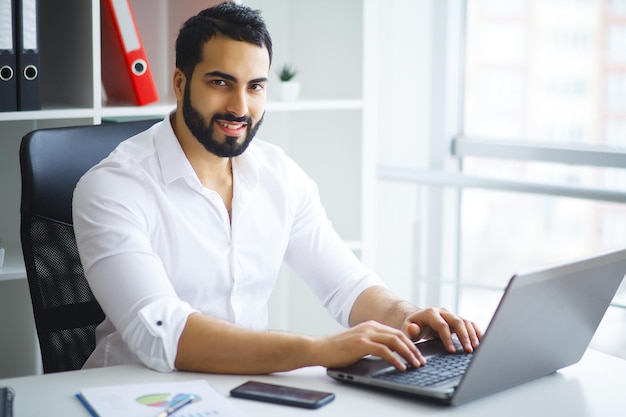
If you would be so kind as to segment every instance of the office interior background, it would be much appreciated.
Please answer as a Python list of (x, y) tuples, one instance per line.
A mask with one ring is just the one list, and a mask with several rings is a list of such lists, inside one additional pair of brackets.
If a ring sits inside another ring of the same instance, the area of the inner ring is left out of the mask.
[[(279, 144), (316, 180), (330, 219), (357, 255), (395, 291), (419, 305), (445, 306), (486, 326), (509, 279), (514, 273), (626, 246), (626, 0), (326, 0), (244, 0), (245, 4), (263, 11), (275, 43), (274, 69), (287, 62), (297, 67), (302, 94), (296, 102), (283, 102), (278, 96), (276, 75), (272, 73), (266, 119), (258, 137)], [(130, 0), (162, 100), (158, 104), (139, 108), (103, 105), (100, 76), (97, 0), (40, 0), (44, 27), (55, 29), (42, 45), (71, 56), (71, 85), (55, 71), (55, 86), (43, 88), (43, 111), (0, 114), (0, 186), (0, 237), (7, 248), (7, 261), (0, 275), (0, 329), (14, 338), (0, 345), (0, 377), (37, 372), (38, 351), (23, 271), (8, 270), (19, 256), (19, 140), (26, 132), (38, 128), (165, 116), (174, 106), (169, 84), (173, 60), (165, 45), (171, 45), (181, 21), (209, 3), (189, 0)], [(270, 327), (314, 334), (329, 333), (340, 329), (303, 285), (285, 267), (270, 304)], [(626, 287), (623, 283), (591, 346), (626, 359)], [(42, 56), (42, 69), (53, 67), (58, 58)], [(66, 16), (81, 17), (69, 23)]]
[[(373, 222), (364, 224), (361, 241), (362, 259), (382, 276), (392, 289), (420, 305), (445, 306), (487, 327), (509, 278), (516, 273), (623, 247), (626, 243), (626, 2), (617, 0), (501, 0), (425, 1), (395, 0), (381, 4), (370, 3), (370, 36), (363, 41), (365, 54), (375, 55), (363, 92), (369, 112), (363, 129), (374, 128), (374, 147), (363, 149), (365, 162), (372, 159), (376, 178), (365, 179), (362, 215)], [(626, 284), (623, 284), (591, 344), (595, 348), (626, 359)], [(322, 327), (323, 311), (291, 321), (315, 333), (334, 328), (332, 321)], [(307, 311), (316, 311), (315, 301), (302, 304)], [(302, 290), (296, 303), (300, 303), (307, 290)], [(349, 77), (341, 71), (337, 77)]]

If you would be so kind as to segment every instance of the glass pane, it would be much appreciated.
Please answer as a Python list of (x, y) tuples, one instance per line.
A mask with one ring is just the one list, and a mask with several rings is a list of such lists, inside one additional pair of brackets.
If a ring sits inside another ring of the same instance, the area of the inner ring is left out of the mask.
[(464, 134), (475, 137), (565, 143), (605, 144), (626, 147), (626, 7), (623, 0), (563, 0), (555, 1), (509, 0), (505, 1), (483, 0), (467, 1), (467, 17)]
[[(457, 235), (456, 222), (451, 220), (457, 213), (455, 200), (459, 198), (457, 190), (423, 185), (407, 182), (379, 181), (377, 189), (377, 195), (376, 265), (371, 265), (391, 289), (396, 293), (420, 306), (444, 306), (456, 311), (457, 304), (456, 289), (456, 271)], [(442, 281), (449, 284), (441, 285)]]
[(416, 282), (419, 275), (419, 249), (416, 243), (421, 230), (420, 221), (421, 213), (422, 188), (414, 184), (406, 183), (379, 182), (378, 191), (377, 248), (376, 246), (377, 260), (376, 271), (393, 291), (417, 302), (414, 296), (417, 291)]
[[(557, 262), (571, 260), (599, 252), (623, 247), (626, 239), (626, 205), (567, 198), (482, 190), (465, 190), (462, 197), (460, 269), (461, 281), (477, 285), (503, 288), (512, 274), (523, 270), (532, 269)], [(624, 284), (616, 301), (626, 305), (626, 286)]]

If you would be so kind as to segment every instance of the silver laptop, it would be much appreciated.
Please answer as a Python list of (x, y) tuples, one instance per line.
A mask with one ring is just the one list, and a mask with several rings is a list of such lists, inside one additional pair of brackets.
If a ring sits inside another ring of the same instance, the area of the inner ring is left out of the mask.
[[(349, 366), (342, 368), (329, 368), (326, 373), (337, 380), (395, 392), (452, 405), (459, 405), (547, 375), (579, 361), (587, 348), (601, 320), (615, 295), (626, 272), (626, 248), (581, 260), (512, 276), (479, 347), (471, 354), (464, 353), (459, 344), (457, 353), (449, 354), (437, 339), (416, 344), (429, 362), (423, 367), (400, 372), (378, 357), (368, 356)], [(462, 362), (458, 366), (451, 362)]]

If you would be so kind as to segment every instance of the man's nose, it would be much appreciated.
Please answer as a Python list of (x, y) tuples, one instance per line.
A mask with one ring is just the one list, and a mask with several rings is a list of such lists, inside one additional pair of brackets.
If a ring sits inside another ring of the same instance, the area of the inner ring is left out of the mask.
[(237, 117), (242, 117), (248, 113), (248, 108), (247, 95), (244, 90), (234, 90), (229, 97), (228, 105), (226, 110)]

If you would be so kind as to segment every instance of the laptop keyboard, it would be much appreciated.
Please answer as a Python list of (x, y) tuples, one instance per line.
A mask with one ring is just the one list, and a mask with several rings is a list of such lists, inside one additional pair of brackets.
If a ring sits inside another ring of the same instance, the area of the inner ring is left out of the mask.
[(419, 368), (409, 367), (406, 371), (392, 370), (374, 376), (374, 378), (416, 386), (430, 386), (461, 375), (465, 372), (472, 357), (471, 353), (462, 352), (454, 354), (437, 356), (428, 358), (427, 364)]

